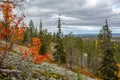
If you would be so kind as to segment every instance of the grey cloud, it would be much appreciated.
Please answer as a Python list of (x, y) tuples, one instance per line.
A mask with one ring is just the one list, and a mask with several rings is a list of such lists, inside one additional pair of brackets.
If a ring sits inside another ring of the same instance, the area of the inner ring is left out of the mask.
[[(28, 15), (27, 13), (28, 19), (31, 19), (32, 17), (36, 17), (37, 19), (36, 21), (35, 18), (34, 19), (36, 22), (38, 19), (38, 18), (43, 20), (44, 21), (44, 25), (47, 26), (53, 26), (57, 25), (57, 19), (52, 19), (53, 15), (54, 14), (58, 15), (60, 13), (65, 16), (74, 18), (77, 20), (66, 20), (68, 21), (63, 20), (62, 22), (66, 24), (64, 25), (69, 25), (69, 26), (73, 25), (80, 26), (96, 26), (101, 27), (104, 23), (106, 18), (108, 18), (109, 24), (112, 27), (119, 27), (120, 25), (119, 20), (120, 22), (120, 14), (113, 11), (113, 7), (116, 6), (118, 9), (120, 5), (120, 0), (97, 0), (97, 4), (92, 6), (88, 6), (90, 5), (86, 2), (89, 0), (33, 0), (35, 1), (31, 2), (28, 8)], [(36, 10), (34, 9), (35, 7), (36, 9)], [(39, 23), (38, 21), (37, 24)], [(45, 10), (47, 11), (44, 11)]]

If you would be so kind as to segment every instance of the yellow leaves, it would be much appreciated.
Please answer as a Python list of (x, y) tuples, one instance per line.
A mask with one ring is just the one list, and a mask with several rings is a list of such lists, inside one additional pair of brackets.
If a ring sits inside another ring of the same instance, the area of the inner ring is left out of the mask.
[(28, 44), (27, 47), (30, 47), (31, 45), (32, 44)]
[(120, 64), (118, 64), (117, 65), (120, 69)]
[(117, 65), (119, 68), (118, 76), (120, 79), (120, 64), (117, 64)]
[(11, 32), (12, 34), (11, 39), (12, 41), (23, 40), (24, 36), (25, 29), (22, 27), (20, 28), (16, 28), (18, 29), (14, 28), (12, 29)]
[(19, 29), (19, 30), (15, 32), (17, 32), (16, 35), (16, 39), (19, 40), (23, 40), (23, 37), (24, 33), (23, 35), (24, 31), (22, 31)]
[(97, 40), (95, 43), (96, 48), (99, 47), (99, 44)]

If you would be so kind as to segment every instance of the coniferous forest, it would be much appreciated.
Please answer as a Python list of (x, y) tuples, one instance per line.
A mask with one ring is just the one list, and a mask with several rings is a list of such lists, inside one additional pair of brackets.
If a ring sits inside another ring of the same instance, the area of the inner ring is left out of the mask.
[[(120, 36), (113, 36), (112, 31), (112, 29), (110, 29), (109, 21), (110, 20), (105, 18), (100, 28), (101, 28), (97, 35), (91, 36), (89, 35), (85, 36), (81, 36), (81, 34), (74, 34), (74, 32), (69, 32), (68, 34), (64, 34), (62, 30), (63, 25), (62, 22), (62, 18), (63, 17), (59, 16), (58, 17), (55, 21), (57, 23), (55, 27), (57, 28), (55, 32), (50, 32), (49, 29), (45, 28), (44, 21), (40, 18), (37, 25), (36, 25), (34, 20), (33, 19), (29, 20), (28, 24), (23, 21), (26, 17), (26, 16), (24, 12), (22, 14), (22, 11), (26, 10), (23, 5), (27, 4), (29, 5), (26, 0), (1, 0), (0, 3), (0, 14), (2, 17), (0, 20), (0, 80), (120, 80)], [(17, 9), (17, 11), (21, 11), (21, 12), (20, 14), (16, 14), (14, 10)], [(31, 2), (30, 4), (34, 3), (34, 1), (29, 1)]]

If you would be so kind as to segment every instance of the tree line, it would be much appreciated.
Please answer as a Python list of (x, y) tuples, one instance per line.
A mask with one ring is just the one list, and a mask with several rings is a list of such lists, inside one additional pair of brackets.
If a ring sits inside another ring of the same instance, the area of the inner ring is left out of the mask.
[[(44, 51), (47, 51), (51, 53), (53, 57), (53, 60), (61, 64), (65, 64), (71, 68), (79, 68), (84, 69), (82, 68), (87, 68), (88, 71), (92, 72), (102, 78), (106, 80), (115, 80), (119, 79), (117, 77), (118, 70), (117, 63), (119, 63), (120, 62), (119, 57), (120, 56), (119, 51), (120, 43), (113, 40), (111, 30), (110, 32), (109, 27), (106, 19), (106, 23), (101, 30), (97, 37), (91, 38), (92, 37), (83, 38), (79, 36), (75, 36), (72, 32), (66, 35), (63, 35), (61, 29), (61, 21), (59, 17), (58, 19), (58, 30), (57, 32), (52, 34), (52, 33), (47, 31), (47, 29), (43, 29), (42, 21), (40, 19), (40, 22), (39, 29), (35, 27), (33, 21), (31, 20), (29, 24), (29, 26), (26, 30), (24, 37), (23, 43), (27, 44), (32, 42), (31, 41), (32, 37), (36, 37), (40, 38), (43, 44), (42, 45), (42, 49), (41, 47), (40, 53), (44, 54)], [(50, 48), (53, 47), (53, 50)]]
[[(60, 64), (64, 64), (70, 67), (71, 68), (79, 68), (84, 69), (84, 67), (87, 71), (92, 72), (101, 78), (105, 80), (118, 80), (117, 73), (118, 75), (118, 70), (119, 70), (116, 64), (120, 62), (119, 56), (120, 57), (119, 51), (120, 45), (120, 43), (115, 41), (113, 41), (112, 34), (109, 28), (107, 20), (106, 19), (106, 24), (105, 24), (96, 38), (92, 38), (86, 37), (88, 38), (83, 38), (79, 36), (75, 36), (74, 34), (70, 33), (67, 35), (63, 35), (62, 31), (61, 30), (61, 20), (62, 19), (58, 18), (58, 26), (57, 24), (58, 31), (55, 33), (48, 32), (47, 29), (44, 29), (42, 24), (42, 20), (40, 20), (40, 22), (39, 27), (35, 27), (34, 22), (31, 20), (29, 24), (29, 27), (27, 27), (23, 24), (19, 24), (23, 21), (24, 15), (22, 17), (18, 18), (16, 14), (13, 14), (12, 10), (14, 7), (14, 5), (7, 2), (3, 2), (5, 3), (0, 6), (2, 8), (2, 12), (4, 20), (2, 21), (0, 21), (0, 37), (4, 40), (6, 41), (6, 46), (5, 50), (8, 50), (7, 42), (10, 42), (10, 49), (12, 49), (13, 43), (15, 43), (23, 45), (28, 46), (32, 44), (32, 40), (34, 37), (39, 38), (40, 38), (42, 45), (41, 44), (41, 49), (39, 50), (39, 54), (44, 55), (46, 51), (50, 53), (52, 56), (52, 60)], [(16, 19), (17, 17), (18, 21), (16, 23)]]

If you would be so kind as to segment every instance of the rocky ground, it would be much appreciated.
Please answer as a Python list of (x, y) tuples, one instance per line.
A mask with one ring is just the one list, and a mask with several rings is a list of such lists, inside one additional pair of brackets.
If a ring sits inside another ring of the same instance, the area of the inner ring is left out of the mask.
[(21, 56), (21, 52), (17, 47), (17, 45), (14, 45), (15, 49), (14, 47), (15, 52), (7, 52), (7, 56), (4, 60), (4, 62), (1, 66), (0, 73), (0, 80), (96, 80), (92, 78), (91, 78), (88, 76), (83, 75), (79, 73), (74, 72), (68, 69), (64, 68), (63, 67), (56, 64), (51, 63), (47, 62), (46, 62), (39, 64), (35, 64), (31, 62), (26, 60), (22, 60)]

